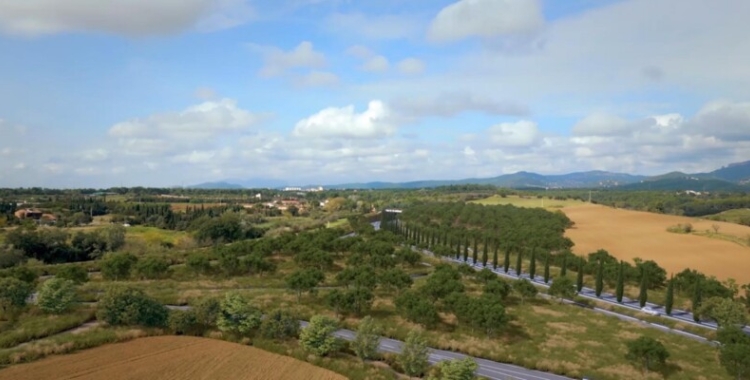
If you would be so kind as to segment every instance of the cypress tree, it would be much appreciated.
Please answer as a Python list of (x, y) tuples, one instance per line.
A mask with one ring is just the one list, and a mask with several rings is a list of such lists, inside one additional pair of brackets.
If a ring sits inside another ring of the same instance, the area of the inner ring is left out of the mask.
[(478, 246), (477, 242), (478, 240), (475, 236), (474, 241), (472, 253), (472, 257), (473, 263), (471, 264), (475, 265), (478, 261)]
[(695, 283), (693, 292), (692, 303), (692, 309), (693, 317), (695, 322), (700, 322), (699, 309), (702, 303), (702, 285), (700, 279)]
[(550, 258), (551, 254), (547, 253), (545, 260), (544, 275), (544, 281), (545, 283), (549, 283), (550, 277)]
[(488, 258), (488, 252), (487, 250), (488, 240), (485, 238), (483, 250), (482, 259), (482, 263), (483, 267), (486, 267), (487, 266)]
[(564, 252), (563, 253), (563, 258), (561, 272), (561, 276), (564, 277), (566, 276), (567, 272), (567, 266), (568, 252), (566, 251)]
[(468, 237), (465, 242), (463, 256), (463, 261), (465, 262), (469, 261), (468, 260), (469, 242)]
[(511, 248), (506, 248), (505, 252), (504, 263), (504, 269), (505, 273), (508, 273), (510, 264), (510, 252)]
[(494, 248), (493, 261), (493, 269), (497, 269), (498, 265), (498, 245), (496, 244)]
[(516, 269), (516, 273), (520, 278), (522, 271), (522, 252), (520, 249), (517, 254)]
[(639, 303), (641, 308), (645, 306), (647, 302), (648, 297), (647, 290), (647, 277), (644, 270), (642, 268), (641, 273), (641, 281), (640, 286)]
[(599, 260), (597, 270), (596, 276), (595, 293), (597, 297), (600, 297), (603, 290), (603, 278), (604, 272), (603, 268), (604, 268), (602, 260)]
[(534, 280), (536, 273), (536, 249), (532, 248), (529, 270), (529, 275), (531, 280)]
[(665, 304), (665, 311), (667, 315), (671, 316), (673, 307), (674, 299), (674, 291), (673, 276), (670, 276), (670, 281), (669, 279), (667, 290)]
[(456, 239), (454, 240), (456, 244), (455, 247), (455, 251), (456, 259), (460, 259), (461, 255), (461, 249), (460, 240)]
[(618, 273), (616, 289), (616, 298), (618, 303), (622, 303), (623, 298), (624, 294), (624, 263), (625, 262), (621, 261), (618, 269)]
[(577, 292), (581, 292), (583, 287), (583, 283), (584, 277), (583, 268), (585, 260), (582, 256), (579, 260), (577, 279), (576, 288), (577, 286)]

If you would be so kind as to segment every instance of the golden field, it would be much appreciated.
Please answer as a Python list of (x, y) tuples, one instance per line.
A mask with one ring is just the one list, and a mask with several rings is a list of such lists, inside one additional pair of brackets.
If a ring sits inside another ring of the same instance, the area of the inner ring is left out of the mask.
[[(637, 257), (653, 260), (666, 269), (668, 273), (676, 273), (686, 268), (695, 269), (723, 280), (733, 278), (741, 284), (750, 283), (750, 248), (725, 238), (732, 238), (737, 240), (746, 239), (750, 234), (750, 227), (725, 222), (618, 209), (592, 204), (581, 204), (564, 207), (562, 211), (575, 223), (575, 227), (565, 233), (575, 244), (573, 251), (577, 254), (584, 255), (603, 248), (619, 259), (630, 260)], [(691, 223), (695, 231), (703, 235), (670, 233), (666, 229), (673, 225)], [(712, 234), (714, 225), (719, 227), (718, 234)]]
[(139, 339), (125, 343), (113, 344), (69, 355), (56, 356), (32, 363), (13, 366), (0, 371), (0, 380), (63, 380), (67, 379), (88, 380), (102, 379), (113, 380), (204, 380), (222, 379), (245, 380), (303, 379), (318, 380), (344, 380), (343, 376), (295, 359), (271, 353), (251, 347), (212, 339), (188, 337), (165, 336)]

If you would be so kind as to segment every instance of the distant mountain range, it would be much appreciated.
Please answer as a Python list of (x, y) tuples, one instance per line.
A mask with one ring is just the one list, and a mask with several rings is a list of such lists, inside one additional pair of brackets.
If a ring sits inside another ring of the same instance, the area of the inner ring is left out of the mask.
[[(558, 175), (543, 175), (524, 171), (490, 178), (470, 178), (458, 180), (433, 180), (402, 182), (376, 182), (324, 185), (323, 188), (352, 189), (404, 189), (429, 188), (442, 186), (474, 184), (511, 188), (615, 188), (625, 190), (682, 190), (705, 191), (750, 191), (750, 161), (734, 163), (708, 173), (697, 173), (693, 174), (674, 172), (656, 176), (647, 176), (601, 171), (580, 172)], [(265, 187), (272, 188), (286, 187), (286, 183), (271, 180), (261, 181), (229, 181), (204, 183), (191, 188), (212, 189), (232, 189)], [(258, 183), (263, 182), (271, 186), (263, 186)], [(302, 188), (318, 187), (310, 185)]]

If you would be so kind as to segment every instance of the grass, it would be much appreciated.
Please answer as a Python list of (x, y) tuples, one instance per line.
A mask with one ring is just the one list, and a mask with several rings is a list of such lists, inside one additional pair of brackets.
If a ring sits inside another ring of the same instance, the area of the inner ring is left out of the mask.
[(345, 228), (349, 223), (348, 219), (344, 218), (342, 218), (335, 221), (326, 223), (326, 227), (329, 228)]
[(575, 200), (558, 200), (545, 197), (540, 198), (529, 196), (522, 197), (516, 196), (504, 196), (495, 195), (488, 198), (470, 202), (486, 205), (513, 205), (518, 207), (535, 208), (558, 209), (570, 206), (583, 204), (583, 202)]
[(37, 310), (22, 315), (16, 323), (9, 323), (2, 326), (2, 334), (0, 334), (0, 348), (5, 349), (14, 347), (24, 343), (54, 335), (79, 326), (84, 323), (94, 319), (94, 309), (86, 307), (80, 307), (67, 314), (57, 316), (44, 314)]
[(706, 216), (703, 218), (716, 221), (722, 221), (731, 223), (735, 223), (739, 224), (742, 220), (750, 220), (750, 209), (746, 208), (741, 209), (735, 209), (722, 212), (717, 214)]

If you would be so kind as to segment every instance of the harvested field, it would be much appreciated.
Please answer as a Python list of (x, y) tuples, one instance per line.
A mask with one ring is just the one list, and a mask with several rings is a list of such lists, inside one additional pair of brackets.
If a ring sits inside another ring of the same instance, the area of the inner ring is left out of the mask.
[(509, 196), (503, 197), (496, 195), (488, 198), (470, 202), (486, 205), (513, 205), (517, 207), (534, 208), (559, 209), (570, 206), (581, 205), (585, 203), (575, 200), (557, 200), (544, 197), (541, 199), (535, 196), (526, 196), (522, 197), (516, 196)]
[(108, 345), (74, 354), (53, 357), (32, 363), (14, 366), (0, 371), (0, 380), (51, 380), (76, 379), (81, 380), (92, 379), (124, 380), (131, 379), (175, 380), (218, 379), (255, 380), (288, 379), (337, 380), (346, 378), (338, 374), (288, 357), (274, 354), (255, 348), (222, 341), (202, 338), (169, 336), (163, 337), (144, 338), (124, 343)]
[(719, 234), (745, 238), (750, 234), (750, 227), (724, 222), (617, 209), (591, 204), (585, 204), (576, 206), (565, 207), (563, 211), (576, 225), (565, 234), (575, 242), (574, 253), (584, 255), (603, 248), (619, 259), (630, 260), (637, 257), (654, 260), (669, 273), (676, 273), (686, 268), (695, 269), (723, 280), (733, 278), (741, 284), (750, 283), (750, 248), (734, 242), (722, 239), (718, 236), (669, 233), (666, 229), (673, 225), (691, 223), (697, 232), (713, 231), (713, 225), (719, 225)]

